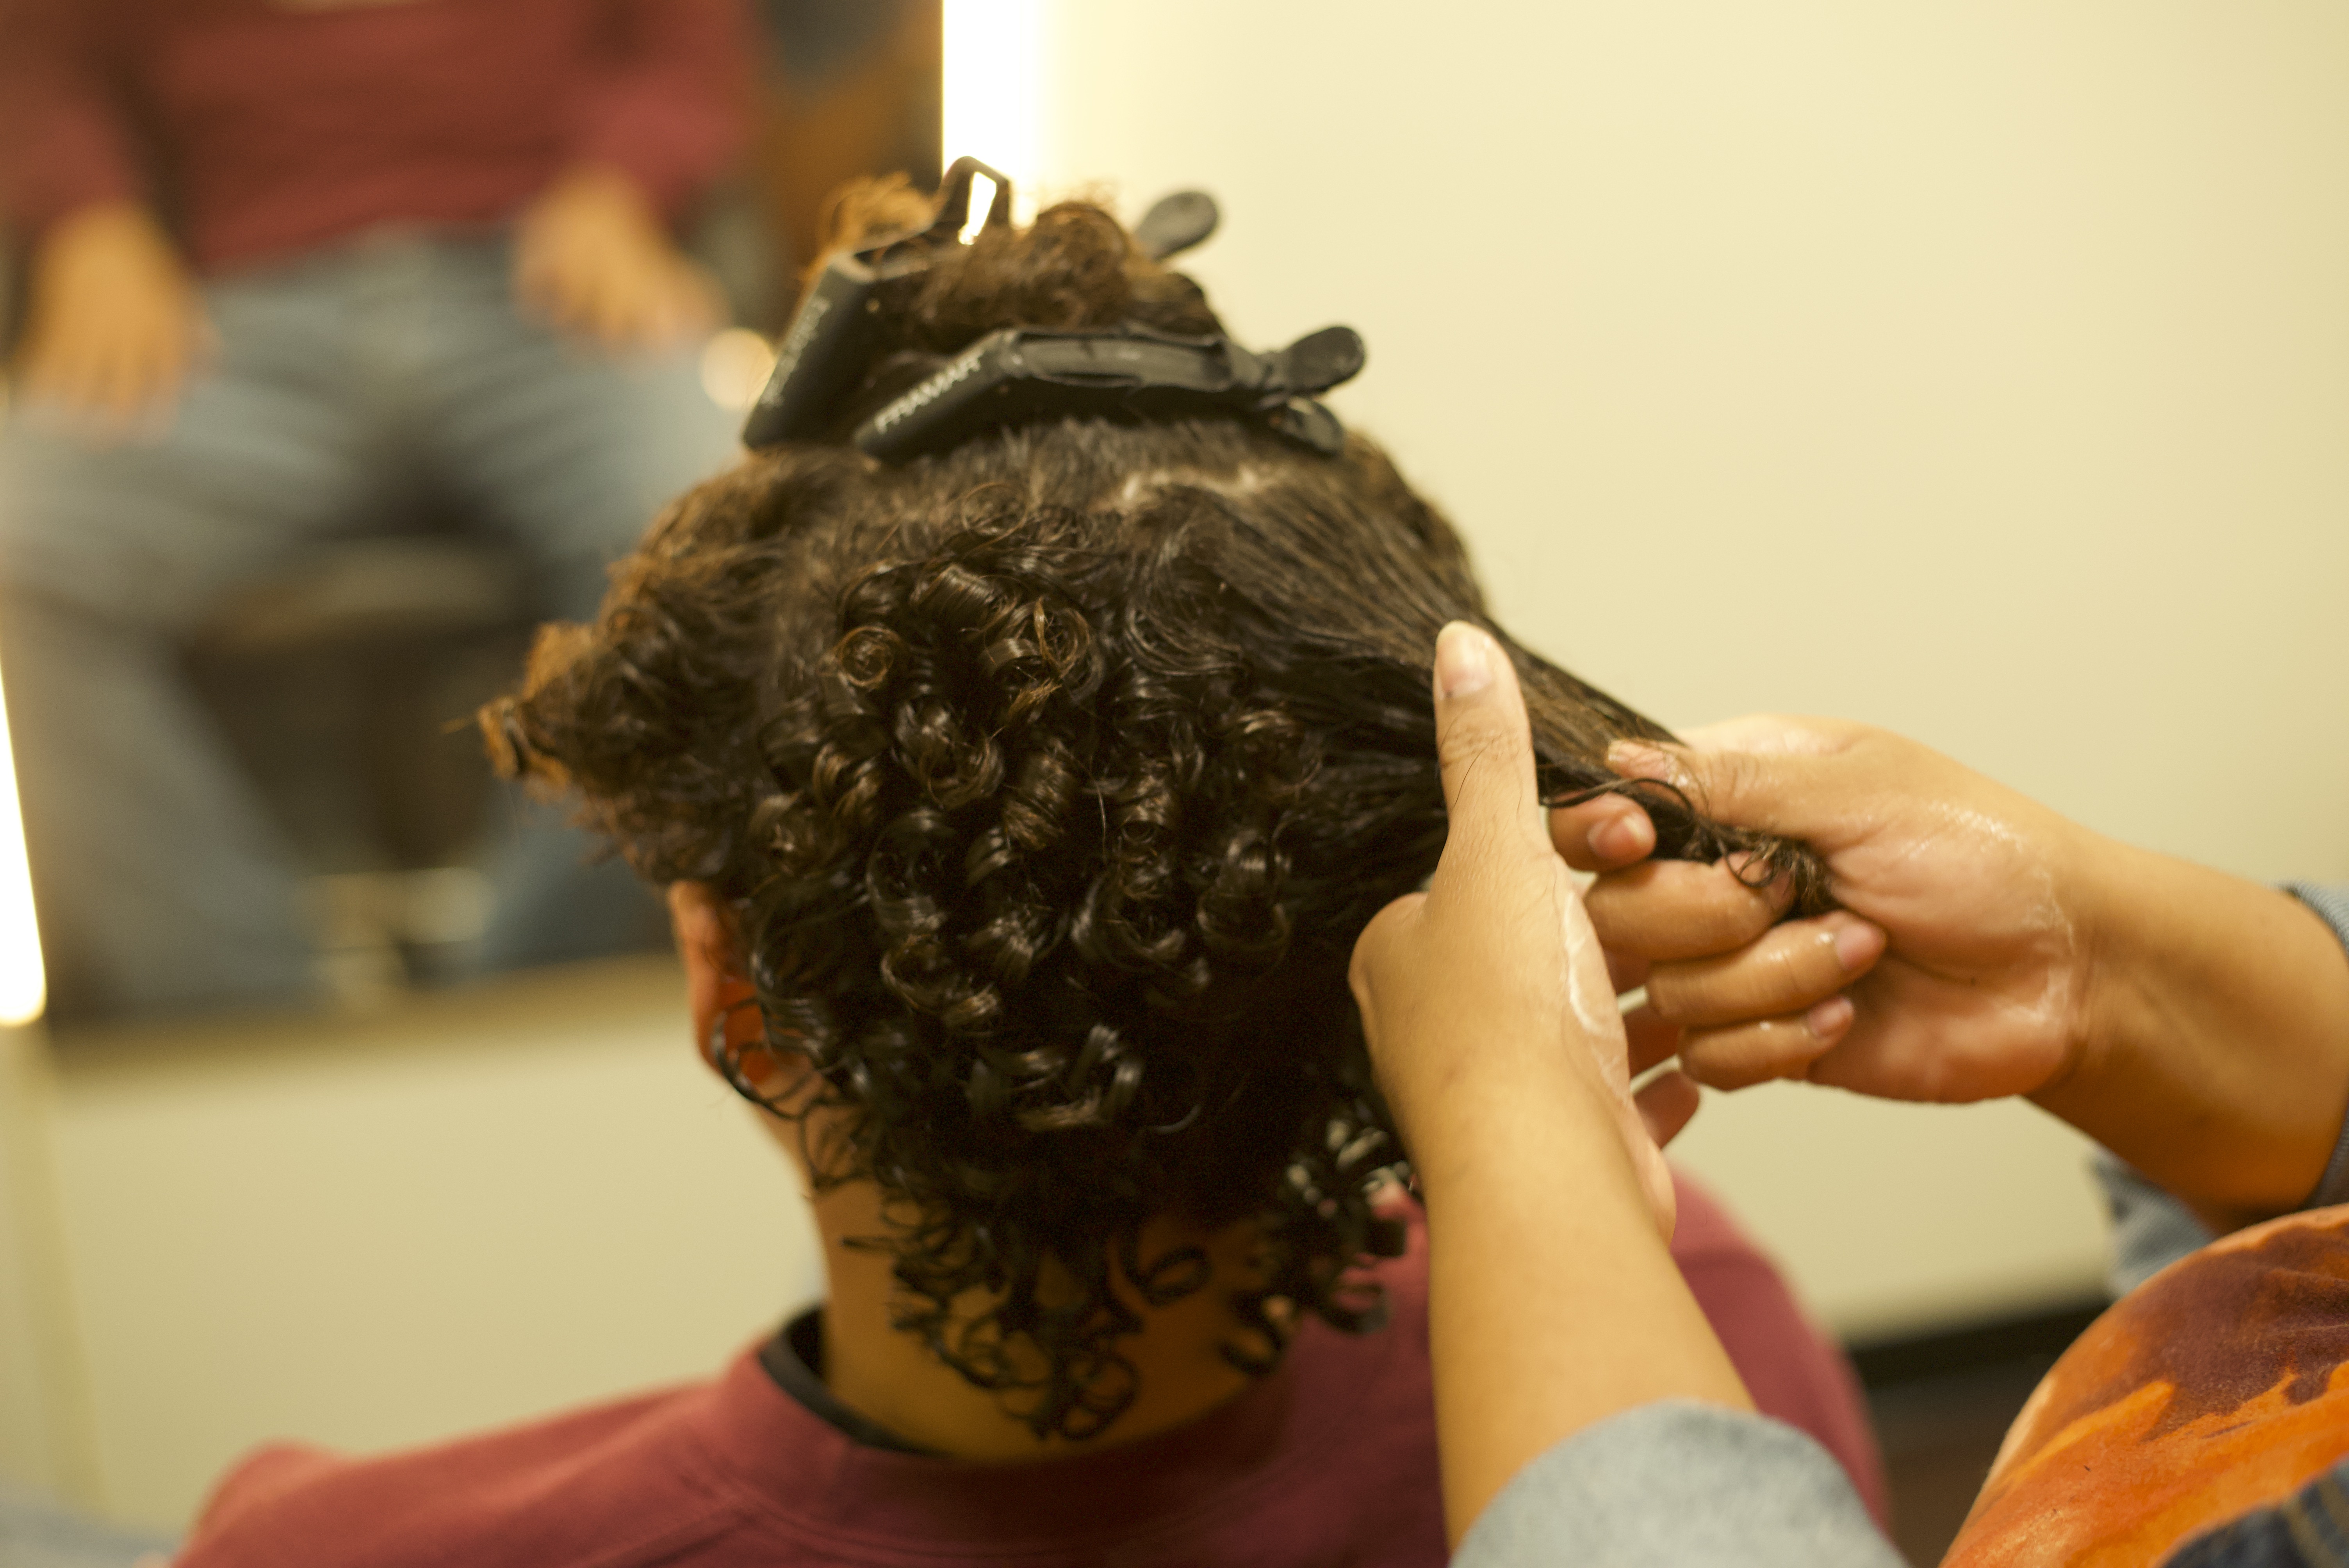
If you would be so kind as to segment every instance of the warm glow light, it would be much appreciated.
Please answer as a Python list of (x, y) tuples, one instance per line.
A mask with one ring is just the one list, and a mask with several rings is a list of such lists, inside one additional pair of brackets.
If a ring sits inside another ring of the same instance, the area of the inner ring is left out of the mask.
[(0, 696), (0, 1025), (14, 1026), (28, 1023), (40, 1016), (46, 1002), (46, 981), (26, 853), (26, 843), (12, 756), (6, 732), (5, 696)]
[(776, 349), (761, 335), (747, 328), (732, 327), (715, 333), (705, 345), (699, 361), (700, 380), (705, 392), (719, 407), (738, 412), (747, 411), (757, 398), (772, 372), (776, 358)]
[(996, 181), (983, 175), (976, 175), (973, 181), (966, 222), (957, 237), (966, 244), (971, 242), (985, 227), (987, 212), (990, 211), (998, 186)]
[(1034, 182), (1041, 170), (1040, 115), (1043, 70), (1043, 0), (944, 0), (942, 83), (943, 162), (968, 154), (1007, 173), (1014, 182), (1014, 219), (1026, 222), (1036, 211)]

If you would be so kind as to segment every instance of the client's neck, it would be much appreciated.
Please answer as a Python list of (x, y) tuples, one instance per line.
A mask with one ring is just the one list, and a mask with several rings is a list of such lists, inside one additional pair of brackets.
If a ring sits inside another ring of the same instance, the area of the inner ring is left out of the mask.
[(877, 1190), (863, 1181), (831, 1190), (814, 1201), (829, 1281), (823, 1320), (824, 1382), (843, 1403), (906, 1442), (953, 1458), (999, 1461), (1035, 1459), (1071, 1449), (1128, 1442), (1183, 1424), (1237, 1396), (1250, 1379), (1225, 1357), (1224, 1346), (1244, 1337), (1227, 1300), (1244, 1278), (1253, 1239), (1243, 1225), (1211, 1237), (1185, 1233), (1171, 1222), (1158, 1221), (1143, 1230), (1143, 1256), (1183, 1243), (1204, 1246), (1216, 1270), (1208, 1284), (1167, 1306), (1143, 1312), (1144, 1328), (1116, 1344), (1140, 1377), (1133, 1401), (1100, 1439), (1079, 1446), (1063, 1439), (1040, 1439), (1006, 1411), (999, 1396), (976, 1387), (939, 1360), (916, 1336), (890, 1327), (894, 1283), (886, 1253), (843, 1244), (852, 1238), (885, 1234)]

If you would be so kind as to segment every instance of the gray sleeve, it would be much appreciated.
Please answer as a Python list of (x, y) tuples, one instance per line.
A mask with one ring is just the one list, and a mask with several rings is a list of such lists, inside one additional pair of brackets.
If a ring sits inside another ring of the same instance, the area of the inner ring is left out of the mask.
[[(2349, 948), (2349, 886), (2322, 886), (2306, 883), (2291, 883), (2285, 889), (2327, 922), (2345, 948)], [(2349, 1202), (2349, 1122), (2345, 1124), (2325, 1173), (2302, 1208), (2326, 1207)]]
[[(1601, 1422), (1550, 1448), (1518, 1473), (1477, 1519), (1453, 1561), (1456, 1568), (1533, 1568), (1537, 1564), (1591, 1563), (1630, 1568), (1901, 1568), (1902, 1559), (1875, 1529), (1838, 1464), (1809, 1437), (1773, 1420), (1689, 1400), (1646, 1405)], [(2113, 1282), (2119, 1294), (2212, 1239), (2181, 1203), (2110, 1155), (2100, 1155), (2096, 1168), (2112, 1207), (2117, 1253)], [(2294, 884), (2287, 890), (2323, 917), (2349, 948), (2349, 889)], [(2306, 1207), (2349, 1202), (2349, 1126)]]
[[(2113, 1225), (2116, 1258), (2107, 1282), (2116, 1296), (2128, 1293), (2162, 1268), (2209, 1243), (2214, 1237), (2181, 1202), (2110, 1154), (2099, 1151), (2095, 1162), (2095, 1174), (2105, 1191)], [(2349, 888), (2295, 883), (2284, 889), (2327, 921), (2349, 949)], [(2349, 1202), (2349, 1126), (2345, 1124), (2327, 1170), (2302, 1208), (2319, 1208)]]
[(2098, 1150), (2094, 1158), (2094, 1171), (2106, 1199), (2115, 1250), (2106, 1286), (2116, 1298), (2127, 1295), (2165, 1267), (2209, 1243), (2215, 1237), (2181, 1202), (2109, 1152)]
[(1839, 1464), (1809, 1437), (1775, 1420), (1689, 1400), (1669, 1400), (1622, 1412), (1557, 1443), (1523, 1469), (1475, 1521), (1453, 1560), (1454, 1568), (1531, 1568), (1537, 1564), (1605, 1564), (1609, 1568), (1904, 1568), (1901, 1557), (1878, 1532)]

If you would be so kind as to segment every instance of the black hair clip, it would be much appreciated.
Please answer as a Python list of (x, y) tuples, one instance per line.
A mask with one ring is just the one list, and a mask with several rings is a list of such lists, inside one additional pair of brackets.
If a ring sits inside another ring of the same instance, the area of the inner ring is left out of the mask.
[[(1364, 363), (1364, 346), (1350, 327), (1330, 326), (1271, 355), (1254, 355), (1220, 335), (1181, 337), (1130, 325), (1094, 332), (1009, 328), (988, 335), (858, 425), (850, 438), (862, 451), (887, 460), (936, 449), (984, 429), (1035, 419), (1098, 414), (1139, 418), (1239, 412), (1263, 418), (1274, 430), (1327, 455), (1343, 448), (1343, 428), (1312, 396), (1357, 375)], [(829, 426), (874, 352), (880, 285), (925, 272), (970, 226), (975, 177), (984, 174), (996, 187), (982, 229), (1010, 222), (1010, 180), (976, 159), (961, 158), (948, 168), (930, 224), (831, 258), (804, 294), (779, 346), (775, 368), (746, 422), (742, 441), (752, 449), (816, 435)], [(1212, 197), (1187, 190), (1160, 199), (1133, 230), (1136, 246), (1156, 262), (1197, 245), (1216, 231), (1220, 213)]]
[(1133, 230), (1133, 236), (1137, 247), (1153, 261), (1160, 262), (1205, 242), (1215, 232), (1219, 221), (1219, 209), (1212, 197), (1202, 191), (1178, 191), (1158, 200)]
[(1328, 456), (1342, 449), (1344, 434), (1337, 419), (1311, 396), (1352, 377), (1365, 364), (1361, 336), (1345, 325), (1321, 329), (1273, 354), (1258, 356), (1219, 335), (1180, 337), (1129, 325), (1093, 332), (1009, 328), (989, 334), (857, 426), (853, 444), (874, 458), (895, 459), (951, 444), (978, 431), (1036, 419), (1098, 415), (1133, 418), (1171, 418), (1234, 411), (1263, 417), (1274, 430)]
[(975, 176), (984, 175), (995, 184), (983, 228), (1010, 222), (1011, 184), (1009, 178), (974, 158), (957, 158), (946, 173), (932, 222), (924, 229), (899, 232), (865, 248), (833, 256), (808, 289), (779, 345), (775, 368), (746, 422), (741, 440), (752, 449), (814, 434), (871, 358), (879, 284), (926, 271), (944, 246), (957, 244), (970, 221)]

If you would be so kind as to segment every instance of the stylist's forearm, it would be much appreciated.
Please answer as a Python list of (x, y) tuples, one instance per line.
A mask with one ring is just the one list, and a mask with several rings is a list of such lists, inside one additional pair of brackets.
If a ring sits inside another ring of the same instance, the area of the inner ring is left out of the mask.
[(2226, 1229), (2299, 1206), (2323, 1176), (2349, 1110), (2349, 963), (2335, 934), (2314, 913), (2283, 892), (2164, 856), (2108, 842), (2097, 847), (2095, 988), (2087, 1002), (2089, 1044), (2074, 1072), (2032, 1097), (2045, 1109), (2074, 1123)]
[[(1688, 1397), (1747, 1409), (1751, 1399), (1672, 1261), (1608, 1107), (1554, 1050), (1530, 1047), (1509, 1068), (1485, 1074), (1490, 1088), (1454, 1083), (1440, 1107), (1423, 1107), (1408, 1131), (1431, 1235), (1431, 1324), (1445, 1510), (1455, 1541), (1516, 1471), (1553, 1444), (1608, 1417), (1653, 1400)], [(1486, 1054), (1485, 1068), (1503, 1048), (1489, 1039), (1462, 1045)]]

